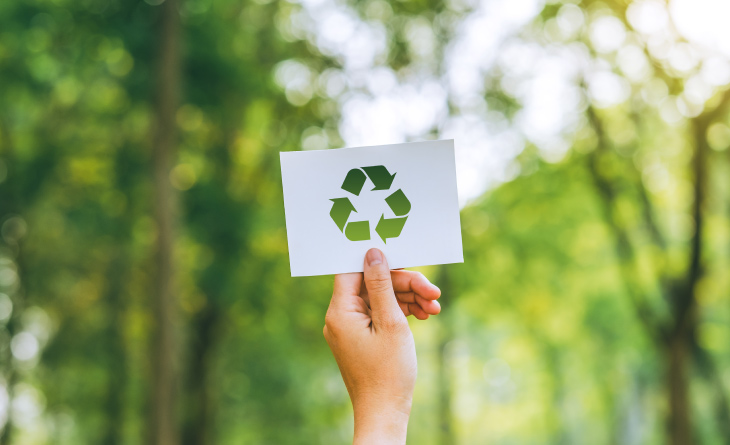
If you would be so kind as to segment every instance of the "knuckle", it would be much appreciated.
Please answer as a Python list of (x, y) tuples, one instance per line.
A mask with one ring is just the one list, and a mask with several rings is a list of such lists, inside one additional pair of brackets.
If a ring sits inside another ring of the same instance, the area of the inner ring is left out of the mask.
[(407, 322), (404, 317), (387, 317), (382, 320), (380, 324), (382, 329), (387, 332), (393, 334), (397, 334), (403, 332), (408, 326)]
[(367, 283), (368, 291), (375, 293), (380, 293), (388, 291), (392, 286), (390, 278), (388, 275), (381, 275), (379, 274), (370, 278)]
[(327, 325), (326, 324), (323, 328), (323, 335), (326, 341), (327, 339), (328, 343), (330, 339), (330, 335), (331, 335)]
[(325, 336), (334, 334), (339, 330), (338, 326), (337, 319), (334, 314), (328, 311), (325, 317), (325, 324), (324, 328)]
[(331, 311), (328, 311), (325, 316), (325, 328), (331, 328), (332, 325), (334, 320), (334, 316), (332, 315)]

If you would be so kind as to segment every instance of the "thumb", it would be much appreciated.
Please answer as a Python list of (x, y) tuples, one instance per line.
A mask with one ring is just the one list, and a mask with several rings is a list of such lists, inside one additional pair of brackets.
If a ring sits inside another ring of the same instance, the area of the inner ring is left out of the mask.
[(406, 322), (405, 317), (400, 309), (396, 299), (392, 284), (390, 270), (384, 255), (379, 249), (373, 248), (367, 252), (364, 267), (364, 281), (368, 292), (374, 325), (380, 325), (387, 326)]

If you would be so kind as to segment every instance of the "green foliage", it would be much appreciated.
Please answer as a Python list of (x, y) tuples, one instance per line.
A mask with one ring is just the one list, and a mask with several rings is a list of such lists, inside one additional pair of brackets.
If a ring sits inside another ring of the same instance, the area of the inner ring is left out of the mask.
[[(669, 124), (658, 108), (640, 101), (647, 83), (659, 79), (669, 95), (682, 94), (689, 74), (677, 74), (664, 62), (651, 60), (649, 77), (631, 86), (631, 98), (617, 105), (597, 109), (583, 87), (579, 123), (566, 137), (572, 150), (550, 164), (531, 142), (515, 161), (518, 175), (466, 206), (462, 212), (465, 264), (423, 269), (443, 290), (443, 314), (413, 325), (420, 367), (408, 443), (657, 443), (666, 439), (668, 352), (674, 332), (684, 342), (694, 434), (699, 444), (727, 440), (730, 313), (728, 298), (728, 97), (718, 89), (699, 113)], [(0, 444), (142, 444), (148, 432), (156, 229), (153, 204), (152, 155), (157, 93), (159, 1), (13, 0), (0, 2), (0, 417), (10, 411)], [(290, 278), (277, 152), (300, 149), (307, 136), (322, 135), (330, 149), (344, 144), (337, 130), (341, 103), (326, 94), (326, 74), (344, 70), (342, 58), (323, 50), (299, 26), (303, 4), (283, 1), (186, 0), (181, 6), (183, 55), (181, 104), (174, 118), (180, 135), (170, 181), (178, 197), (174, 251), (177, 314), (180, 430), (185, 443), (266, 444), (348, 443), (353, 425), (348, 397), (321, 331), (331, 289), (331, 277)], [(444, 53), (477, 3), (465, 2), (369, 0), (346, 5), (364, 22), (383, 26), (388, 52), (376, 61), (401, 77), (428, 58), (434, 72), (444, 72)], [(620, 75), (615, 55), (596, 55), (586, 29), (564, 41), (551, 40), (550, 28), (564, 5), (552, 1), (519, 36), (546, 51), (561, 47), (580, 48)], [(513, 124), (519, 118), (522, 102), (503, 82), (510, 74), (495, 68), (484, 74), (484, 108)], [(625, 22), (626, 2), (581, 2), (586, 21), (608, 13)], [(432, 56), (417, 55), (412, 29), (431, 28), (436, 40)], [(308, 81), (303, 92), (281, 84), (276, 74), (288, 66)], [(693, 274), (693, 252), (698, 252), (700, 268)], [(678, 321), (691, 314), (686, 332)]]

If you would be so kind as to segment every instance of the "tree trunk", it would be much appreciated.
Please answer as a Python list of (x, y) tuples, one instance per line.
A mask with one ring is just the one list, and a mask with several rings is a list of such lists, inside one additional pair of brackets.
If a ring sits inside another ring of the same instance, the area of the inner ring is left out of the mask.
[(713, 357), (698, 344), (695, 332), (692, 336), (692, 340), (690, 344), (690, 349), (700, 372), (701, 372), (712, 388), (714, 395), (714, 414), (719, 436), (724, 439), (719, 443), (730, 445), (730, 405), (724, 383), (721, 369), (715, 363)]
[(106, 445), (115, 445), (123, 443), (123, 436), (125, 420), (124, 415), (124, 396), (127, 383), (127, 372), (126, 367), (127, 357), (124, 339), (124, 311), (125, 307), (122, 291), (125, 281), (128, 277), (128, 260), (126, 253), (122, 251), (125, 247), (120, 247), (107, 272), (109, 287), (106, 297), (107, 301), (107, 308), (111, 322), (106, 333), (108, 348), (108, 372), (106, 411), (106, 423), (102, 443)]
[(668, 424), (668, 443), (675, 445), (684, 445), (693, 444), (689, 397), (689, 382), (688, 367), (689, 349), (686, 335), (679, 332), (670, 336), (665, 353), (667, 371), (666, 380), (669, 403)]
[[(0, 225), (11, 215), (22, 215), (23, 205), (18, 165), (15, 156), (15, 148), (11, 134), (11, 128), (4, 115), (0, 114), (0, 146), (5, 157), (7, 172), (6, 182), (0, 189), (0, 203), (4, 203), (0, 210)], [(12, 338), (17, 332), (25, 306), (25, 287), (23, 253), (19, 240), (15, 240), (15, 245), (6, 244), (14, 255), (14, 259), (17, 269), (19, 285), (15, 291), (8, 293), (13, 305), (11, 316), (7, 323), (6, 327), (8, 338)], [(3, 367), (2, 372), (8, 398), (8, 407), (14, 401), (14, 387), (18, 380), (15, 364), (10, 348), (5, 346), (2, 356)], [(14, 441), (14, 427), (11, 416), (8, 416), (5, 424), (0, 426), (0, 445), (8, 445)], [(0, 243), (4, 242), (0, 237)]]
[(219, 310), (209, 306), (202, 310), (196, 319), (193, 331), (198, 337), (194, 339), (190, 359), (190, 365), (186, 395), (188, 399), (187, 407), (185, 435), (183, 441), (184, 445), (202, 445), (216, 443), (212, 435), (213, 417), (213, 407), (209, 390), (212, 346), (216, 343), (215, 338), (215, 332), (220, 316)]
[(440, 326), (440, 339), (438, 353), (437, 367), (438, 385), (439, 386), (438, 401), (439, 443), (443, 445), (452, 445), (456, 443), (456, 439), (453, 427), (453, 417), (451, 408), (452, 404), (452, 385), (453, 379), (450, 370), (452, 358), (448, 356), (448, 346), (454, 337), (452, 317), (453, 305), (455, 298), (455, 294), (445, 266), (441, 266), (439, 274), (439, 285), (442, 291), (442, 295), (447, 295), (450, 300), (450, 307), (439, 316)]
[(437, 372), (439, 384), (439, 406), (438, 410), (440, 444), (445, 445), (453, 445), (455, 441), (452, 425), (452, 415), (451, 411), (452, 399), (452, 381), (449, 369), (450, 365), (450, 357), (448, 357), (447, 350), (448, 345), (451, 340), (450, 330), (447, 326), (450, 322), (444, 318), (441, 321), (441, 340), (439, 346), (439, 352)]
[(692, 160), (693, 184), (693, 198), (692, 213), (695, 223), (695, 230), (690, 242), (689, 263), (686, 281), (671, 293), (672, 309), (674, 321), (673, 326), (668, 335), (666, 345), (667, 386), (669, 403), (668, 426), (669, 443), (676, 445), (693, 444), (691, 418), (689, 364), (691, 340), (696, 326), (696, 288), (704, 272), (702, 263), (703, 255), (704, 218), (703, 209), (705, 203), (707, 182), (706, 158), (708, 147), (706, 137), (707, 129), (713, 119), (713, 114), (701, 116), (692, 121), (692, 127), (695, 145)]
[(178, 0), (166, 0), (161, 6), (159, 49), (159, 65), (157, 69), (157, 88), (156, 133), (154, 151), (154, 204), (157, 229), (155, 292), (153, 300), (155, 329), (153, 339), (151, 407), (152, 412), (149, 419), (150, 443), (156, 445), (176, 445), (178, 441), (176, 403), (176, 387), (178, 382), (177, 347), (175, 336), (176, 307), (173, 289), (173, 255), (175, 204), (175, 197), (169, 180), (169, 176), (176, 147), (176, 136), (175, 115), (177, 110), (180, 78), (180, 19), (178, 9)]

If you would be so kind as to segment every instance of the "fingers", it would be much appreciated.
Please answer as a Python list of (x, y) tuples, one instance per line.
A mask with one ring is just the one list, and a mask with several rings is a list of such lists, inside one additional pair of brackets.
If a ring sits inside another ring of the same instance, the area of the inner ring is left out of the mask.
[(364, 279), (369, 298), (373, 321), (373, 325), (391, 326), (407, 322), (395, 296), (391, 279), (391, 274), (385, 257), (380, 250), (373, 248), (368, 251), (365, 258), (364, 267)]
[(349, 273), (336, 275), (334, 281), (334, 289), (331, 301), (325, 316), (325, 325), (323, 332), (325, 338), (330, 345), (334, 342), (339, 335), (345, 332), (360, 328), (366, 328), (370, 326), (371, 319), (370, 312), (364, 300), (358, 295), (363, 278), (363, 273)]
[[(438, 315), (441, 310), (440, 304), (436, 301), (440, 296), (440, 289), (434, 285), (422, 274), (418, 272), (403, 270), (390, 270), (391, 282), (401, 311), (406, 317), (412, 315), (421, 320), (427, 319), (429, 315)], [(360, 312), (359, 308), (354, 308), (354, 303), (361, 303), (352, 301), (352, 297), (359, 295), (369, 308), (371, 299), (362, 273), (337, 274), (335, 278), (333, 298), (330, 306), (332, 310), (347, 310), (352, 309)], [(413, 311), (408, 307), (413, 306)]]
[(421, 309), (407, 310), (403, 311), (406, 316), (413, 315), (420, 319), (425, 319), (430, 315), (435, 315), (439, 313), (441, 309), (440, 305), (436, 300), (440, 297), (441, 293), (440, 289), (434, 285), (422, 274), (418, 272), (403, 270), (392, 270), (391, 275), (393, 284), (399, 303), (410, 303), (405, 305), (401, 305), (401, 308), (411, 306), (408, 304), (414, 304)]
[(422, 320), (429, 318), (429, 314), (425, 313), (421, 307), (414, 303), (410, 303), (398, 302), (399, 305), (403, 313), (406, 317), (412, 315), (414, 315), (417, 319)]
[(403, 270), (393, 270), (391, 274), (393, 285), (396, 292), (414, 292), (426, 299), (433, 300), (438, 299), (441, 293), (439, 288), (433, 284), (422, 274), (418, 272)]
[(334, 288), (332, 298), (330, 304), (330, 310), (341, 310), (350, 305), (357, 303), (359, 292), (363, 279), (363, 273), (346, 273), (344, 274), (336, 274), (334, 280)]
[(412, 315), (408, 306), (408, 303), (404, 303), (400, 301), (399, 300), (398, 304), (400, 308), (404, 315), (404, 316), (408, 317), (408, 316)]
[(363, 273), (346, 273), (335, 275), (334, 284), (334, 293), (339, 294), (358, 295), (362, 283), (363, 277)]
[(421, 320), (425, 320), (429, 318), (429, 314), (426, 313), (418, 304), (412, 303), (408, 303), (408, 307), (410, 312), (418, 319)]
[(434, 300), (428, 300), (421, 297), (417, 293), (415, 303), (426, 313), (430, 315), (436, 315), (440, 313), (441, 307), (438, 301)]
[(413, 292), (396, 292), (396, 296), (400, 304), (401, 303), (414, 303), (421, 307), (425, 312), (431, 315), (435, 315), (440, 313), (441, 309), (440, 304), (435, 300), (428, 300)]
[(413, 292), (397, 292), (396, 290), (396, 295), (397, 299), (401, 302), (410, 303), (414, 303), (415, 301), (415, 295), (417, 295)]
[[(416, 293), (427, 300), (434, 300), (439, 298), (441, 294), (440, 289), (434, 285), (421, 273), (399, 269), (391, 271), (391, 278), (396, 295), (400, 301), (409, 302), (414, 302)], [(369, 305), (369, 299), (364, 281), (360, 290), (360, 295)]]

